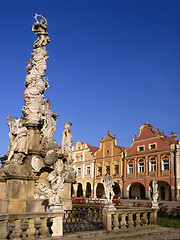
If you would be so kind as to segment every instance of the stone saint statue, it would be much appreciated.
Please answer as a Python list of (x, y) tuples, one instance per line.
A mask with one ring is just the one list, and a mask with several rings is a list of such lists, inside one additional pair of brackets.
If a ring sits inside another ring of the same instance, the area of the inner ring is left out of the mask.
[(114, 198), (115, 194), (113, 190), (113, 187), (112, 187), (114, 184), (113, 179), (110, 175), (106, 174), (108, 175), (103, 175), (101, 179), (101, 182), (104, 182), (104, 186), (105, 192), (106, 202), (104, 203), (108, 204), (112, 204), (113, 196)]
[(154, 179), (153, 178), (152, 185), (152, 206), (150, 207), (155, 208), (159, 208), (158, 203), (157, 201), (159, 196), (158, 185), (157, 181)]
[(55, 133), (56, 129), (56, 121), (58, 114), (52, 113), (51, 108), (50, 110), (51, 106), (50, 101), (46, 99), (44, 99), (44, 104), (42, 108), (42, 113), (43, 125), (43, 129), (42, 127), (41, 132), (44, 138), (48, 138), (48, 139), (53, 137)]
[(25, 126), (25, 120), (22, 118), (17, 119), (17, 120), (10, 116), (8, 116), (7, 121), (8, 119), (9, 132), (10, 144), (8, 148), (8, 157), (7, 161), (11, 161), (11, 160), (20, 162), (21, 164), (26, 153), (27, 155), (28, 151), (28, 131), (26, 127)]
[(72, 134), (70, 128), (70, 127), (72, 124), (71, 122), (67, 122), (64, 124), (63, 137), (62, 135), (61, 150), (62, 154), (64, 154), (66, 156), (67, 160), (67, 165), (69, 166), (71, 165), (73, 161), (72, 152), (72, 144), (75, 143), (71, 140), (72, 138)]
[(67, 172), (58, 172), (57, 170), (53, 170), (48, 176), (47, 179), (51, 184), (52, 194), (50, 198), (49, 199), (49, 204), (51, 205), (55, 205), (60, 203), (60, 198), (62, 194), (64, 191), (64, 183), (65, 179), (67, 179), (69, 173)]

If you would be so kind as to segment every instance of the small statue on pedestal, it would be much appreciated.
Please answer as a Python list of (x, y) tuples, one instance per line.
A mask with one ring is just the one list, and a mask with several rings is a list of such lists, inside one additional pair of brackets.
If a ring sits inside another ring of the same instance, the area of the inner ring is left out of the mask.
[(152, 203), (151, 208), (159, 208), (158, 203), (157, 201), (159, 196), (158, 185), (157, 181), (154, 179), (153, 178), (152, 185)]
[(113, 188), (112, 186), (114, 185), (113, 178), (109, 175), (107, 173), (106, 177), (105, 175), (102, 176), (101, 181), (102, 182), (104, 182), (105, 195), (106, 199), (105, 204), (112, 204), (110, 205), (114, 204), (112, 202), (113, 198), (115, 195), (114, 190), (113, 192)]

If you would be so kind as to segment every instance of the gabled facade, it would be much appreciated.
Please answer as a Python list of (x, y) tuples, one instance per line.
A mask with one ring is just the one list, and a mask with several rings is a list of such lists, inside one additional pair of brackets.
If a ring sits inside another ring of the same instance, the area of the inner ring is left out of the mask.
[(123, 175), (123, 162), (122, 162), (124, 151), (125, 148), (118, 146), (116, 136), (112, 137), (109, 133), (109, 130), (108, 133), (101, 141), (99, 150), (95, 153), (95, 160), (96, 158), (95, 167), (95, 186), (94, 191), (95, 189), (94, 196), (97, 197), (103, 197), (104, 193), (104, 187), (102, 183), (101, 182), (101, 176), (104, 175), (108, 174), (112, 176), (115, 185), (113, 187), (115, 193), (115, 197), (122, 197), (123, 179), (122, 181)]
[(151, 184), (153, 179), (157, 180), (159, 187), (159, 200), (175, 200), (176, 198), (175, 158), (176, 153), (175, 153), (177, 141), (175, 133), (170, 137), (163, 134), (160, 130), (156, 131), (154, 130), (152, 125), (146, 122), (145, 124), (141, 126), (139, 136), (135, 135), (133, 142), (131, 146), (125, 150), (124, 169), (124, 197), (128, 198), (132, 198), (151, 199)]
[(95, 159), (94, 154), (99, 148), (90, 145), (79, 141), (76, 145), (72, 147), (72, 151), (74, 158), (73, 166), (75, 170), (77, 183), (74, 186), (74, 190), (73, 188), (74, 194), (72, 194), (76, 197), (93, 197), (94, 187), (94, 169)]

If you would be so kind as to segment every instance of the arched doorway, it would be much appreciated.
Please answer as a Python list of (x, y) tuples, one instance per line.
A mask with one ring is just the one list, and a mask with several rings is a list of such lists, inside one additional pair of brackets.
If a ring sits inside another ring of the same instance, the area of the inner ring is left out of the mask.
[(104, 189), (104, 187), (102, 183), (98, 183), (96, 190), (96, 194), (97, 198), (101, 198), (105, 196), (102, 196), (105, 194)]
[(83, 191), (82, 184), (80, 183), (78, 183), (77, 193), (77, 197), (83, 197)]
[(143, 184), (137, 182), (133, 183), (130, 187), (129, 192), (129, 198), (132, 199), (145, 199), (145, 188)]
[(114, 182), (113, 189), (113, 190), (115, 194), (114, 198), (118, 198), (121, 197), (121, 191), (118, 183), (116, 182)]
[(159, 200), (164, 200), (168, 201), (166, 200), (171, 200), (171, 195), (170, 186), (167, 182), (163, 181), (158, 181), (158, 186), (159, 196)]
[(92, 197), (91, 196), (91, 184), (92, 183), (88, 182), (86, 184), (86, 198)]

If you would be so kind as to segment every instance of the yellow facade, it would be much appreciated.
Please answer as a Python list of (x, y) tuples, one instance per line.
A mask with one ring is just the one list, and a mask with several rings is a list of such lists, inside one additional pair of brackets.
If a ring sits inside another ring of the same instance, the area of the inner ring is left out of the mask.
[(85, 144), (79, 141), (76, 145), (72, 147), (73, 157), (74, 155), (74, 160), (73, 164), (76, 174), (76, 178), (77, 182), (74, 186), (74, 196), (77, 197), (93, 197), (94, 181), (94, 167), (95, 161), (94, 152), (98, 150), (98, 148), (93, 146), (91, 146), (85, 143)]
[(122, 162), (124, 148), (117, 145), (117, 140), (115, 136), (113, 137), (109, 134), (109, 130), (108, 133), (101, 141), (100, 144), (100, 148), (95, 154), (95, 158), (96, 160), (95, 165), (95, 169), (94, 196), (97, 197), (104, 197), (104, 188), (102, 183), (101, 182), (101, 176), (109, 174), (113, 177), (114, 186), (113, 187), (115, 193), (115, 197), (118, 198), (118, 197), (122, 197), (123, 181), (123, 160)]

